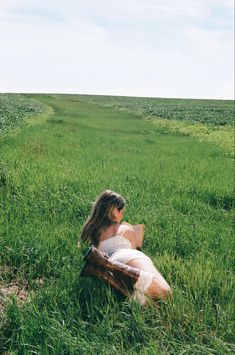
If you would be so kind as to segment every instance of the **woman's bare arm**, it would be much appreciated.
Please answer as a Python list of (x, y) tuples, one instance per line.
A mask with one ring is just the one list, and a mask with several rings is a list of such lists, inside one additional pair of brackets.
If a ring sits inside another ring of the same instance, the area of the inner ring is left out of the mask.
[(134, 225), (133, 227), (135, 231), (135, 236), (137, 248), (141, 248), (143, 244), (144, 234), (144, 224), (136, 224), (138, 225)]
[(133, 228), (134, 232), (134, 236), (133, 237), (137, 248), (141, 248), (143, 244), (144, 234), (144, 224), (142, 224), (132, 225), (126, 222), (122, 222), (122, 224), (126, 225), (132, 228)]

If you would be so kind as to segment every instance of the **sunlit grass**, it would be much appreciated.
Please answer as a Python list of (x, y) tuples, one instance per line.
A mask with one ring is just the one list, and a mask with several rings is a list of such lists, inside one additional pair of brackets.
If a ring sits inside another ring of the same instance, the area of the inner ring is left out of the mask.
[(201, 141), (207, 142), (211, 142), (223, 148), (226, 154), (232, 158), (234, 158), (234, 129), (230, 125), (220, 126), (216, 126), (212, 124), (194, 123), (183, 121), (176, 120), (158, 119), (146, 118), (147, 120), (152, 122), (155, 127), (156, 131), (162, 134), (173, 134), (185, 136), (190, 136), (198, 138)]

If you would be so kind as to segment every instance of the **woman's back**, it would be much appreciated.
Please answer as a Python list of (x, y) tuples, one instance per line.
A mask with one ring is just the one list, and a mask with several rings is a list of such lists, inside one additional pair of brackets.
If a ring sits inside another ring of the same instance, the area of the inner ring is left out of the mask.
[(107, 228), (100, 234), (99, 243), (99, 244), (104, 241), (107, 240), (108, 240), (117, 236), (120, 236), (130, 242), (133, 248), (135, 248), (136, 247), (134, 238), (133, 237), (133, 228), (130, 227), (125, 224), (121, 224), (117, 223), (117, 224), (111, 226)]

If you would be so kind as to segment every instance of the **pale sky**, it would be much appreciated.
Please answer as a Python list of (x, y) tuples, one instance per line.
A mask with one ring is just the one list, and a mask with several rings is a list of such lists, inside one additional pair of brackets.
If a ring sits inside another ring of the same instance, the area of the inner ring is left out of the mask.
[(133, 96), (194, 98), (234, 99), (234, 31), (234, 0), (77, 0), (0, 0), (0, 92), (21, 92), (66, 93)]

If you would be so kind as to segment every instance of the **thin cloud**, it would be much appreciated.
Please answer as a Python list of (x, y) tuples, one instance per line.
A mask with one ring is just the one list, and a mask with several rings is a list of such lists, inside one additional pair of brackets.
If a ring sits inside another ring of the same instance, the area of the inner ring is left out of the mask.
[(216, 5), (210, 0), (203, 1), (185, 0), (178, 2), (167, 0), (163, 1), (121, 0), (101, 1), (88, 0), (84, 2), (45, 0), (40, 2), (21, 0), (8, 0), (0, 4), (0, 19), (4, 19), (0, 24), (0, 44), (2, 51), (0, 62), (0, 91), (37, 92), (67, 92), (147, 96), (219, 98), (233, 98), (233, 30), (231, 25), (233, 21), (231, 1), (215, 1)]

